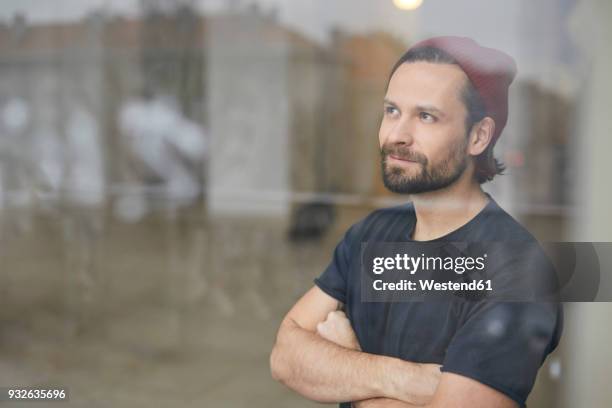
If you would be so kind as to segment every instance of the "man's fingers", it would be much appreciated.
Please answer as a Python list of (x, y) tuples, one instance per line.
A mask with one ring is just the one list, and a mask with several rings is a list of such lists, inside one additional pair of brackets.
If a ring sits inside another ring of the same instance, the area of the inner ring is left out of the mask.
[(329, 338), (332, 332), (337, 334), (346, 332), (347, 329), (353, 330), (348, 319), (345, 314), (341, 311), (332, 311), (329, 312), (325, 321), (318, 323), (316, 327), (317, 333), (324, 337)]
[(317, 334), (318, 334), (323, 337), (329, 339), (329, 335), (330, 329), (329, 324), (328, 324), (325, 322), (321, 322), (317, 324)]
[(330, 311), (328, 314), (327, 319), (330, 320), (348, 320), (344, 312), (339, 310), (334, 310), (336, 311)]

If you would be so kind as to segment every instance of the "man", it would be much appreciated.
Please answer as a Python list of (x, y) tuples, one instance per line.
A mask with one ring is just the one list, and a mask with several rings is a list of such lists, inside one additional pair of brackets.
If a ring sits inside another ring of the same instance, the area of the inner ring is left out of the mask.
[[(504, 241), (537, 242), (523, 227), (504, 211), (481, 189), (481, 185), (503, 171), (503, 166), (493, 157), (493, 148), (507, 120), (508, 88), (516, 73), (514, 60), (502, 52), (481, 46), (467, 38), (439, 37), (416, 44), (402, 56), (391, 72), (384, 101), (379, 137), (384, 183), (391, 191), (410, 195), (411, 204), (376, 211), (349, 229), (335, 250), (332, 262), (307, 293), (291, 309), (281, 324), (271, 358), (272, 376), (309, 399), (321, 402), (351, 401), (354, 407), (484, 407), (506, 408), (524, 406), (540, 366), (559, 341), (561, 329), (561, 311), (557, 304), (540, 302), (449, 301), (445, 302), (364, 302), (361, 297), (360, 260), (361, 244), (365, 242), (481, 242)], [(495, 272), (512, 284), (513, 273), (519, 271), (510, 256), (508, 265)], [(341, 311), (342, 306), (350, 319)]]

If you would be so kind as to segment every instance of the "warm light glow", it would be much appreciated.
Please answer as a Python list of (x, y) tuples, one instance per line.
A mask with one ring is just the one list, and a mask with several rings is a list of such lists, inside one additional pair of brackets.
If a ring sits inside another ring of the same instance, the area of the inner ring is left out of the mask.
[(417, 8), (422, 4), (423, 0), (393, 0), (394, 5), (398, 8), (404, 10), (413, 10)]

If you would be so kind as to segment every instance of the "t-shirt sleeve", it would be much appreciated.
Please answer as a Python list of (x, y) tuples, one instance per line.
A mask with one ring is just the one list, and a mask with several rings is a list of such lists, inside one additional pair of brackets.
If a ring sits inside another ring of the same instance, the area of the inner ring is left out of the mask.
[(320, 276), (314, 280), (315, 284), (323, 291), (337, 300), (342, 303), (346, 303), (347, 284), (348, 272), (350, 267), (351, 253), (351, 247), (353, 243), (354, 227), (353, 225), (346, 233), (341, 241), (337, 245), (333, 253), (332, 259), (330, 263)]
[(466, 319), (449, 344), (441, 371), (454, 373), (468, 377), (489, 386), (506, 395), (523, 407), (536, 379), (537, 372), (548, 354), (555, 349), (559, 341), (562, 325), (562, 306), (557, 303), (493, 302), (489, 301), (465, 305)]

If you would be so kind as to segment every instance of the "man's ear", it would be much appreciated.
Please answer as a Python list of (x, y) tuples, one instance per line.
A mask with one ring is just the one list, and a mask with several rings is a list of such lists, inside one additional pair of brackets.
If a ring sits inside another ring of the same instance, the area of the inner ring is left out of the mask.
[(473, 156), (478, 156), (484, 151), (492, 140), (495, 129), (495, 123), (493, 119), (489, 117), (486, 117), (473, 125), (470, 132), (468, 149), (468, 153)]

